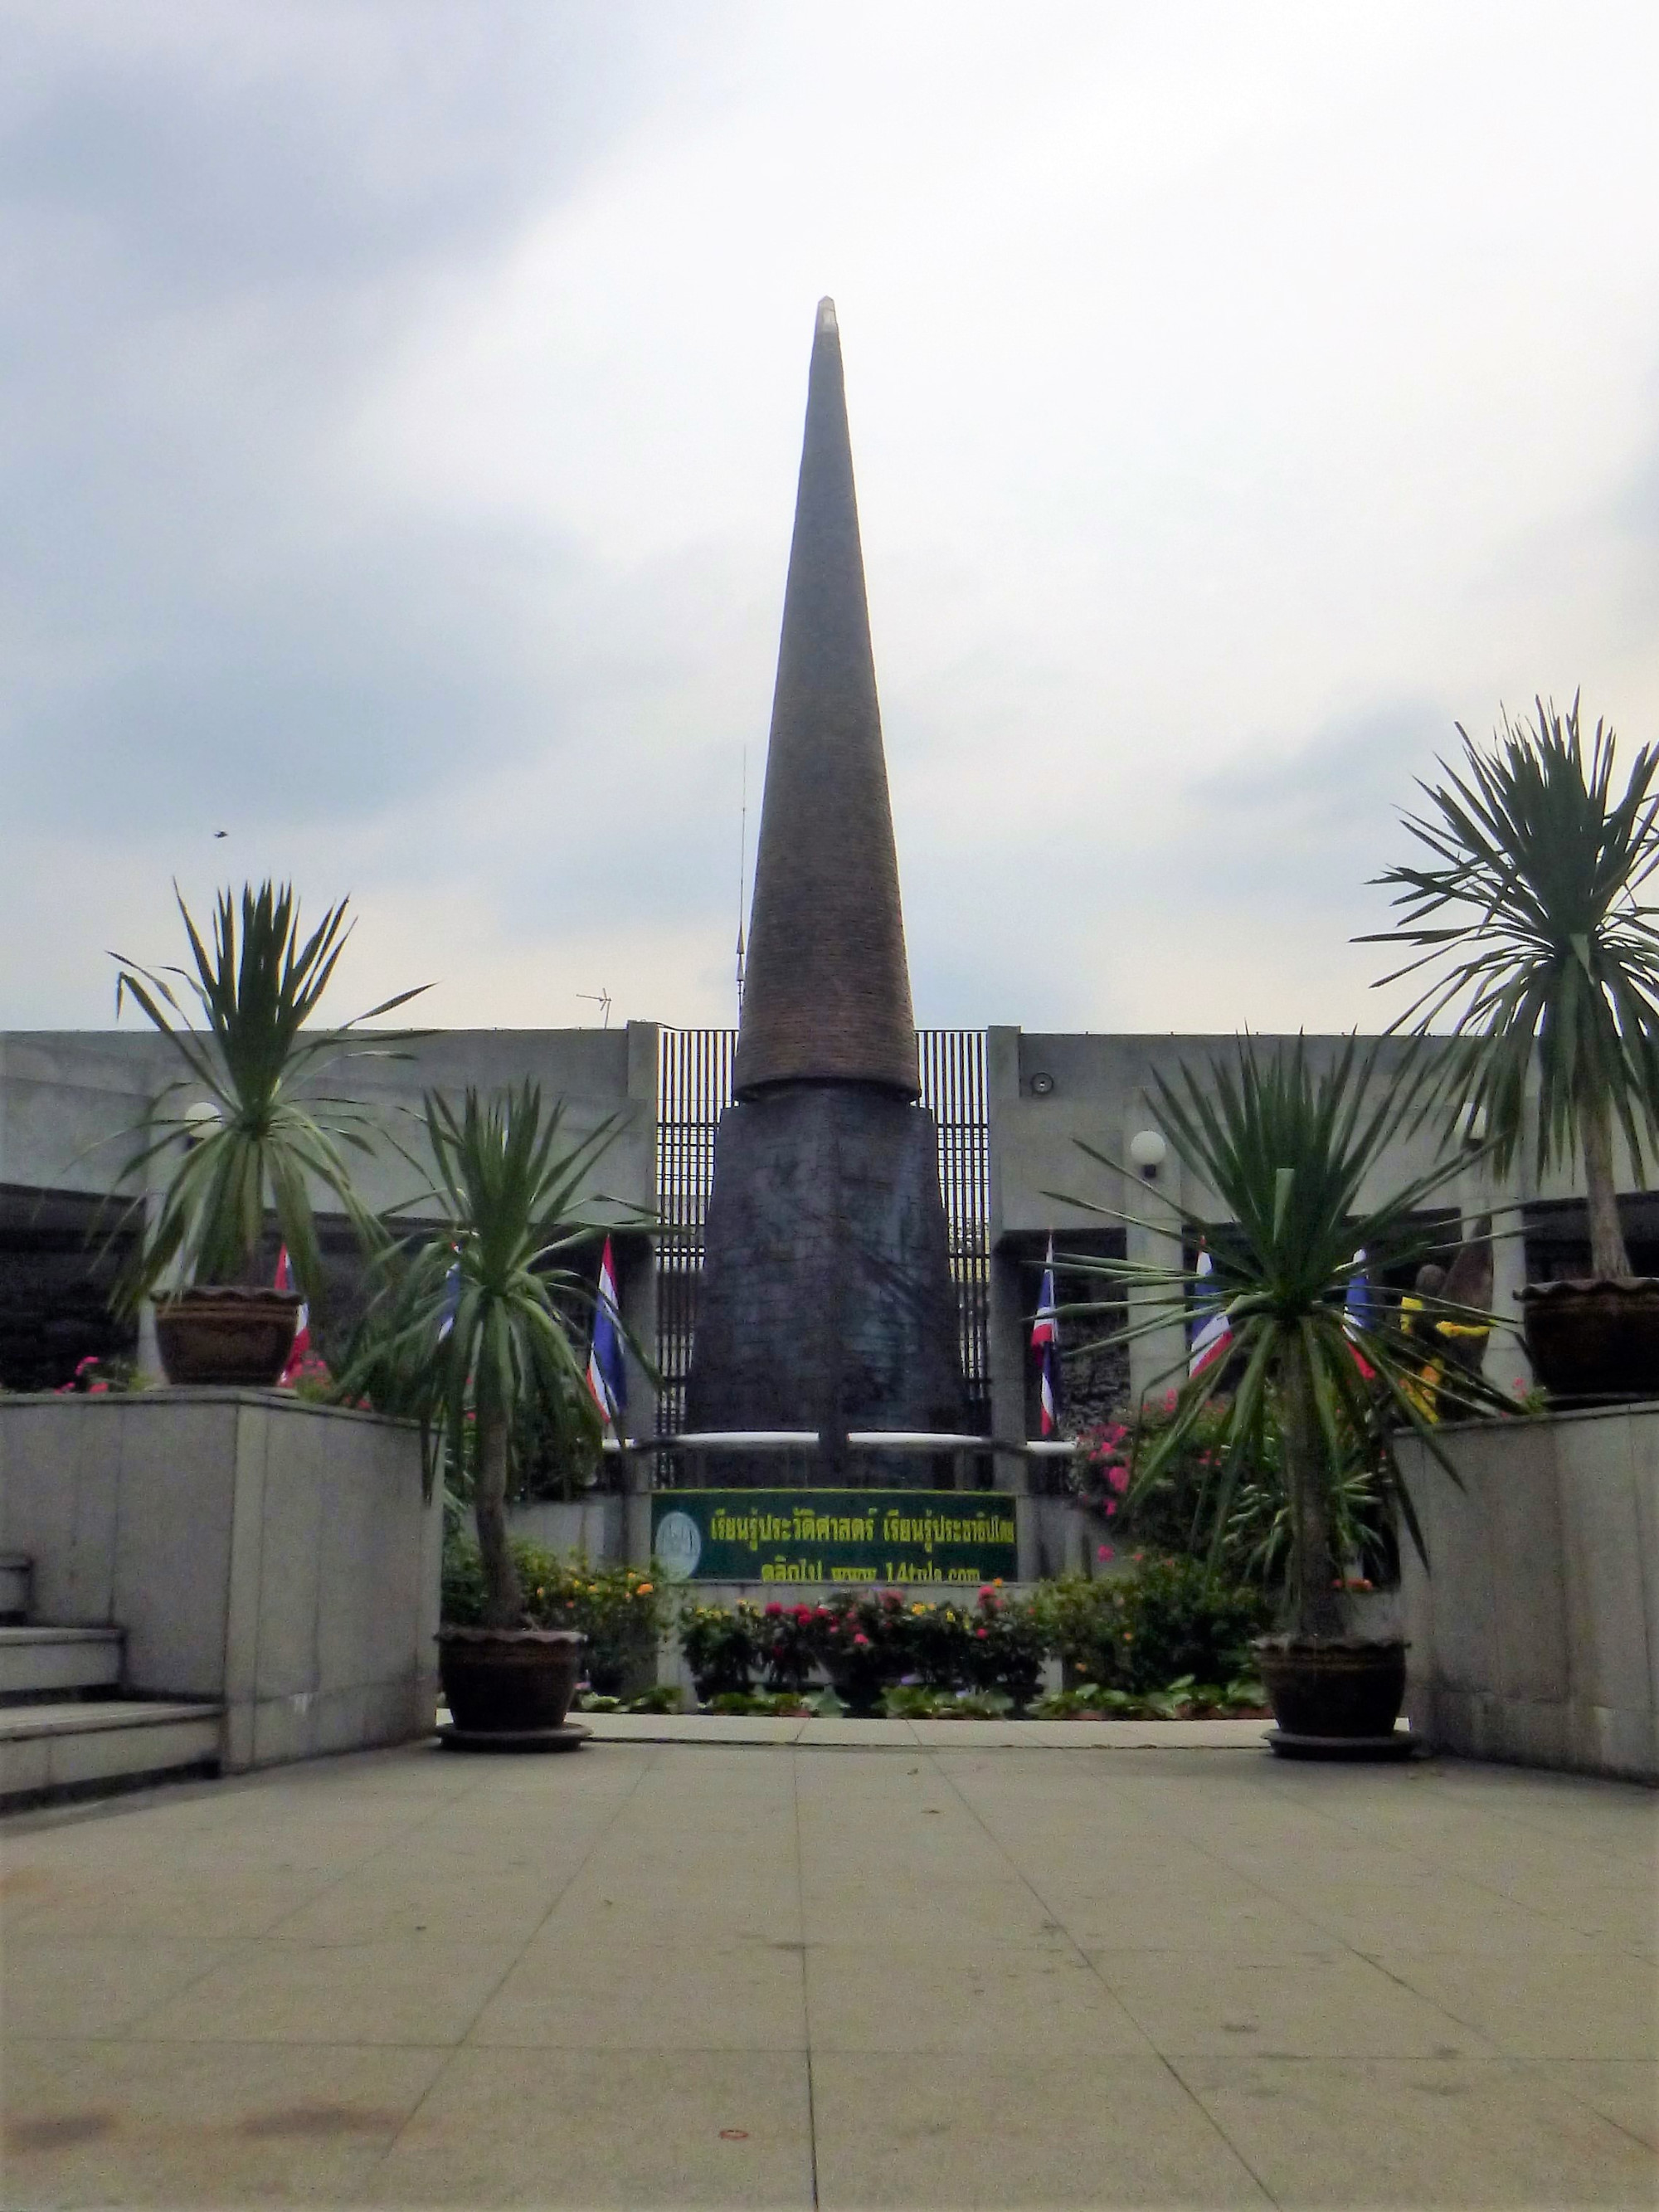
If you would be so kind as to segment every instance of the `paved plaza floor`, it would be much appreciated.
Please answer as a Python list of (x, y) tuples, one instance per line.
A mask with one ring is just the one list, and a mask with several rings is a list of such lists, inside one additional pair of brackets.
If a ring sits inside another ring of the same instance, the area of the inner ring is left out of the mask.
[(1243, 1747), (1078, 1750), (911, 1743), (884, 1748), (606, 1741), (560, 1759), (469, 1758), (422, 1746), (3, 1823), (4, 2199), (13, 2204), (313, 2203), (466, 2206), (1650, 2205), (1659, 2199), (1655, 2081), (1656, 1796), (1624, 1785), (1439, 1761), (1384, 1769), (1290, 1767)]

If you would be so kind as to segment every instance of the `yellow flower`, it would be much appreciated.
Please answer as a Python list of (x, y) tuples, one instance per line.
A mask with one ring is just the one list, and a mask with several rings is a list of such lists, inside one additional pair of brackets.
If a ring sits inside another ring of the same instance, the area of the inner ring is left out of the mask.
[(642, 1583), (637, 1587), (636, 1595), (643, 1596), (651, 1594), (654, 1585), (649, 1583)]
[(913, 1614), (919, 1615), (924, 1614), (927, 1609), (924, 1604), (918, 1602), (914, 1604), (911, 1608)]

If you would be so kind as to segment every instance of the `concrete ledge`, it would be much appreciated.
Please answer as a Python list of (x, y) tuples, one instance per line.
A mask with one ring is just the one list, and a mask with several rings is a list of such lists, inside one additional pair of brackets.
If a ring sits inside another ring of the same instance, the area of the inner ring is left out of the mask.
[(745, 1717), (583, 1713), (580, 1717), (599, 1741), (713, 1745), (787, 1745), (801, 1748), (1097, 1750), (1156, 1748), (1261, 1750), (1268, 1723), (1261, 1718), (1226, 1721), (909, 1721), (892, 1719), (800, 1719)]
[(1449, 1424), (1439, 1438), (1460, 1479), (1455, 1486), (1416, 1438), (1401, 1439), (1400, 1453), (1427, 1544), (1431, 1571), (1425, 1576), (1411, 1547), (1401, 1544), (1404, 1627), (1411, 1644), (1409, 1699), (1421, 1727), (1436, 1746), (1461, 1756), (1550, 1767), (1650, 1784), (1659, 1783), (1659, 1407), (1643, 1403), (1534, 1419)]
[(31, 1396), (0, 1401), (0, 1549), (31, 1558), (35, 1610), (48, 1621), (105, 1632), (84, 1648), (100, 1652), (112, 1630), (125, 1633), (124, 1687), (150, 1700), (198, 1700), (224, 1708), (222, 1758), (228, 1770), (411, 1740), (429, 1731), (437, 1690), (435, 1650), (442, 1528), (441, 1499), (423, 1498), (418, 1436), (413, 1425), (352, 1410), (315, 1406), (281, 1392), (162, 1389), (129, 1395)]

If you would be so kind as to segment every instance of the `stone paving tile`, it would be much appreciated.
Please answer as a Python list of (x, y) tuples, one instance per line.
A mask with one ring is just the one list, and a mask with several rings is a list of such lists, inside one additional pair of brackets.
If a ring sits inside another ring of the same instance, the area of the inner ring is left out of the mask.
[(1585, 2104), (1656, 2151), (1659, 2151), (1659, 2071), (1650, 2063), (1634, 2061), (1554, 2061), (1536, 2063), (1531, 2071), (1550, 2091), (1565, 2094)]
[(9, 2206), (225, 2205), (247, 2202), (355, 2203), (449, 2055), (441, 2051), (354, 2046), (184, 2045), (112, 2041), (15, 2044), (6, 2051), (2, 2197)]
[(1100, 1975), (1160, 2052), (1226, 2056), (1245, 2050), (1285, 2057), (1331, 2057), (1492, 2056), (1493, 2046), (1486, 2038), (1370, 1962), (1339, 1948), (1327, 1954), (1242, 1960), (1193, 1954), (1181, 1958), (1146, 1951), (1091, 1953)]
[(1147, 2056), (830, 2053), (814, 2055), (812, 2081), (819, 2203), (829, 2212), (856, 2208), (1262, 2205), (1269, 2200), (1210, 2117), (1160, 2060)]
[(469, 2045), (528, 2045), (572, 2050), (750, 2051), (805, 2051), (807, 2039), (800, 1943), (788, 1941), (768, 1942), (737, 1938), (641, 1945), (630, 1942), (624, 1929), (614, 1941), (571, 1940), (555, 1929), (530, 1944), (479, 2014), (465, 2039)]
[(813, 2051), (992, 2056), (1030, 2048), (1034, 2037), (1060, 2056), (1147, 2054), (1148, 2039), (1085, 1959), (1067, 1943), (1055, 1942), (1041, 1950), (1009, 1945), (951, 1950), (888, 1942), (878, 1946), (815, 1942), (805, 1948), (807, 2011)]
[(246, 1942), (137, 1937), (61, 1937), (9, 1934), (5, 1939), (0, 1989), (0, 2033), (6, 2037), (115, 2037), (162, 2002), (220, 1966), (247, 1954)]
[(1232, 1888), (1200, 1880), (1168, 1884), (1145, 1880), (1115, 1887), (1109, 1870), (1094, 1889), (1036, 1880), (1036, 1887), (1050, 1914), (1084, 1950), (1203, 1954), (1326, 1953), (1339, 1946), (1327, 1929), (1263, 1893), (1243, 1886)]
[(512, 1943), (467, 1944), (418, 1936), (322, 1946), (266, 1942), (209, 1972), (184, 1992), (146, 2014), (133, 2033), (145, 2039), (163, 2040), (441, 2045), (459, 2042), (509, 1970), (521, 1947)]
[(1630, 2135), (1516, 2063), (1501, 2060), (1202, 2058), (1176, 2058), (1176, 2069), (1275, 2203), (1292, 2212), (1325, 2212), (1325, 2208), (1487, 2207), (1542, 2208), (1601, 2204), (1650, 2208), (1659, 2196), (1659, 2160)]
[(455, 2055), (357, 2201), (390, 2205), (621, 2207), (687, 2206), (806, 2208), (813, 2204), (811, 2132), (805, 2054), (468, 2048)]
[(1391, 1951), (1380, 1955), (1379, 1965), (1406, 1985), (1484, 2033), (1495, 2047), (1512, 2057), (1656, 2062), (1656, 2014), (1659, 2012), (1659, 1980), (1650, 1961), (1613, 1953), (1560, 1954), (1541, 1950), (1521, 1956), (1492, 1957)]
[(817, 2191), (824, 2205), (1224, 2203), (1654, 2203), (1653, 1922), (1659, 1800), (1636, 1789), (1440, 1762), (1371, 1773), (1302, 1768), (1197, 1749), (871, 1748), (869, 1737), (837, 1748), (594, 1743), (574, 1760), (463, 1759), (422, 1746), (6, 1822), (0, 1894), (6, 1939), (5, 2200), (20, 2203), (808, 2203)]

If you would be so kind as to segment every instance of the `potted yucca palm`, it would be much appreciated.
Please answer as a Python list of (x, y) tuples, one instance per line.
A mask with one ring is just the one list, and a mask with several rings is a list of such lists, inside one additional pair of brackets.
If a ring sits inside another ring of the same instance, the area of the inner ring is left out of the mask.
[(512, 1437), (531, 1410), (584, 1455), (599, 1451), (602, 1419), (586, 1384), (576, 1317), (592, 1310), (596, 1296), (570, 1260), (616, 1221), (617, 1203), (585, 1197), (588, 1176), (623, 1126), (614, 1115), (582, 1138), (567, 1135), (562, 1103), (544, 1114), (538, 1086), (528, 1084), (487, 1102), (469, 1087), (459, 1112), (440, 1094), (425, 1097), (422, 1123), (431, 1188), (418, 1205), (440, 1217), (411, 1246), (392, 1245), (373, 1265), (380, 1283), (339, 1380), (338, 1390), (421, 1421), (429, 1481), (441, 1466), (473, 1465), (472, 1496), (483, 1584), (477, 1620), (446, 1623), (440, 1632), (440, 1670), (458, 1741), (514, 1735), (556, 1747), (577, 1740), (564, 1726), (584, 1638), (576, 1631), (530, 1626), (504, 1516)]
[(1577, 696), (1565, 716), (1539, 700), (1536, 725), (1504, 719), (1490, 749), (1478, 749), (1462, 728), (1463, 766), (1437, 787), (1422, 784), (1429, 806), (1403, 822), (1427, 859), (1391, 868), (1376, 881), (1395, 890), (1402, 916), (1391, 932), (1362, 939), (1419, 947), (1416, 957), (1381, 982), (1420, 975), (1425, 988), (1398, 1025), (1425, 1036), (1434, 1024), (1449, 1025), (1451, 1041), (1439, 1054), (1432, 1103), (1448, 1122), (1486, 1128), (1498, 1170), (1508, 1169), (1525, 1142), (1530, 1079), (1536, 1070), (1535, 1171), (1582, 1164), (1589, 1219), (1590, 1276), (1531, 1286), (1522, 1296), (1527, 1344), (1540, 1380), (1553, 1391), (1575, 1396), (1659, 1394), (1659, 1279), (1633, 1277), (1619, 1217), (1613, 1145), (1621, 1133), (1635, 1177), (1644, 1183), (1644, 1151), (1659, 1141), (1659, 909), (1641, 896), (1659, 862), (1659, 748), (1639, 749), (1620, 792), (1614, 789), (1615, 734), (1600, 721), (1586, 742)]
[[(1276, 1467), (1287, 1505), (1281, 1629), (1257, 1647), (1280, 1733), (1275, 1743), (1389, 1741), (1404, 1693), (1405, 1644), (1350, 1633), (1343, 1591), (1347, 1564), (1335, 1554), (1340, 1486), (1363, 1451), (1387, 1505), (1398, 1512), (1421, 1553), (1421, 1533), (1394, 1452), (1400, 1430), (1416, 1431), (1450, 1474), (1425, 1411), (1423, 1340), (1404, 1334), (1398, 1312), (1372, 1297), (1357, 1312), (1346, 1294), (1358, 1275), (1425, 1256), (1437, 1233), (1416, 1218), (1464, 1168), (1455, 1157), (1413, 1178), (1385, 1201), (1361, 1205), (1361, 1190), (1418, 1112), (1422, 1075), (1387, 1061), (1383, 1046), (1345, 1039), (1327, 1066), (1316, 1066), (1300, 1038), (1270, 1048), (1242, 1040), (1235, 1058), (1152, 1083), (1156, 1116), (1190, 1175), (1215, 1195), (1228, 1226), (1170, 1200), (1170, 1218), (1145, 1225), (1178, 1230), (1195, 1255), (1208, 1239), (1209, 1269), (1069, 1256), (1066, 1267), (1103, 1276), (1133, 1294), (1132, 1319), (1111, 1334), (1121, 1344), (1188, 1321), (1220, 1302), (1231, 1328), (1224, 1355), (1171, 1373), (1174, 1406), (1139, 1455), (1128, 1498), (1142, 1498), (1204, 1429), (1215, 1465), (1199, 1507), (1218, 1562), (1240, 1476)], [(1437, 1382), (1441, 1412), (1514, 1412), (1513, 1401), (1479, 1374), (1449, 1365)], [(1471, 1325), (1490, 1317), (1431, 1299), (1433, 1315)], [(1073, 1198), (1066, 1201), (1118, 1220), (1116, 1210)]]
[[(118, 955), (117, 1013), (129, 995), (175, 1049), (185, 1072), (158, 1095), (123, 1169), (123, 1181), (165, 1168), (158, 1213), (118, 1281), (117, 1308), (130, 1314), (154, 1296), (159, 1348), (169, 1382), (265, 1387), (276, 1382), (289, 1355), (301, 1299), (319, 1302), (325, 1284), (313, 1207), (315, 1189), (328, 1192), (370, 1245), (377, 1226), (355, 1192), (347, 1152), (373, 1153), (375, 1127), (368, 1109), (318, 1087), (343, 1061), (401, 1056), (350, 1034), (419, 995), (419, 988), (402, 993), (328, 1032), (308, 1028), (349, 937), (344, 899), (327, 909), (315, 932), (303, 938), (292, 889), (267, 883), (242, 889), (239, 908), (228, 890), (217, 897), (210, 948), (174, 886), (193, 967), (151, 969)], [(259, 1276), (267, 1209), (273, 1212), (299, 1289), (283, 1292)], [(191, 1026), (174, 982), (198, 1007), (204, 1026)], [(127, 1208), (127, 1218), (142, 1218), (142, 1197)]]

